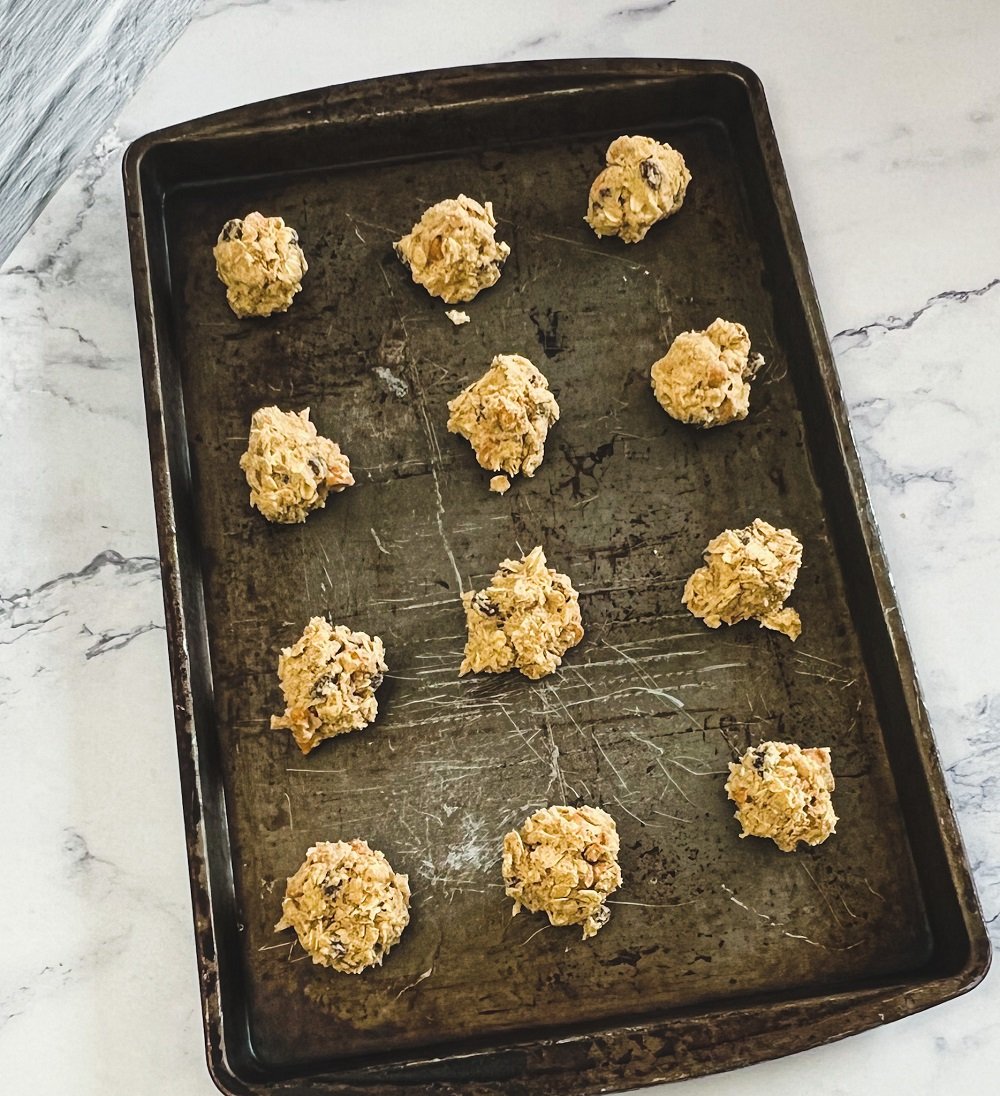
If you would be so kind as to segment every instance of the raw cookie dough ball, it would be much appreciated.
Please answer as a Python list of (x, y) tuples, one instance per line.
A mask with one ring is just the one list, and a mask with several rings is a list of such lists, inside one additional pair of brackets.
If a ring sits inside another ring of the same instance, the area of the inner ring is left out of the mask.
[(801, 620), (796, 610), (782, 606), (792, 592), (801, 563), (802, 545), (788, 529), (778, 529), (759, 518), (743, 529), (727, 529), (710, 541), (704, 554), (705, 565), (694, 572), (687, 581), (682, 600), (691, 613), (713, 628), (753, 618), (759, 620), (762, 626), (782, 632), (795, 641), (801, 632)]
[(241, 318), (252, 316), (266, 317), (275, 312), (286, 312), (301, 287), (301, 280), (308, 267), (295, 230), (285, 225), (282, 217), (265, 217), (258, 212), (252, 212), (242, 219), (237, 218), (227, 221), (213, 250), (219, 279), (227, 285), (227, 299), (233, 311)]
[(499, 280), (502, 266), (511, 251), (508, 245), (495, 239), (496, 222), (490, 201), (482, 205), (460, 193), (457, 199), (446, 199), (427, 209), (409, 233), (394, 244), (398, 257), (410, 266), (413, 281), (425, 287), (429, 293), (450, 304), (473, 300), (480, 291), (493, 285)]
[(834, 832), (838, 819), (833, 810), (831, 796), (836, 784), (831, 769), (829, 748), (800, 749), (799, 745), (768, 741), (749, 749), (737, 763), (729, 763), (730, 775), (725, 787), (730, 799), (737, 804), (736, 818), (742, 825), (741, 837), (754, 836), (772, 839), (781, 851), (793, 852), (801, 840), (812, 846), (822, 843)]
[(640, 242), (652, 226), (680, 209), (691, 177), (682, 155), (670, 146), (642, 136), (621, 136), (611, 143), (606, 154), (607, 165), (594, 180), (590, 191), (588, 212), (585, 219), (599, 237), (616, 234), (626, 243)]
[(514, 899), (514, 916), (524, 907), (531, 912), (545, 912), (553, 926), (583, 925), (583, 939), (593, 936), (610, 919), (611, 911), (605, 903), (608, 896), (621, 885), (622, 877), (618, 862), (619, 838), (614, 819), (601, 809), (592, 807), (553, 806), (539, 810), (525, 821), (520, 830), (506, 833), (503, 845), (502, 870), (508, 896)]
[(342, 453), (338, 444), (318, 434), (315, 425), (310, 421), (308, 408), (299, 413), (282, 411), (276, 406), (260, 408), (252, 417), (248, 448), (240, 459), (250, 490), (250, 502), (270, 521), (280, 523), (303, 523), (311, 511), (324, 507), (331, 491), (338, 492), (355, 483), (347, 456)]
[(468, 636), (459, 676), (471, 672), (499, 673), (517, 668), (527, 678), (538, 679), (551, 673), (559, 666), (566, 651), (580, 642), (584, 634), (576, 591), (567, 576), (547, 567), (542, 547), (536, 547), (519, 562), (505, 558), (486, 589), (463, 594)]
[(559, 408), (544, 376), (528, 359), (519, 355), (497, 355), (484, 375), (448, 403), (450, 414), (447, 425), (449, 431), (466, 437), (471, 443), (480, 466), (491, 471), (532, 476), (543, 459), (545, 442), (549, 428), (559, 417)]
[(278, 662), (278, 674), (286, 705), (283, 716), (271, 716), (271, 729), (289, 729), (303, 754), (307, 754), (324, 739), (365, 727), (375, 720), (378, 709), (375, 694), (387, 670), (384, 647), (380, 638), (342, 626), (333, 627), (323, 617), (312, 617), (295, 645), (282, 649)]
[(288, 881), (282, 904), (282, 916), (275, 927), (275, 932), (293, 928), (302, 947), (316, 963), (345, 973), (358, 974), (368, 967), (380, 965), (388, 951), (398, 942), (409, 921), (410, 893), (407, 876), (395, 873), (382, 852), (371, 849), (365, 841), (356, 839), (349, 842), (320, 842), (308, 850), (305, 861)]
[(746, 418), (749, 409), (750, 381), (763, 364), (763, 358), (758, 354), (750, 355), (750, 339), (743, 325), (718, 318), (705, 330), (683, 332), (675, 338), (665, 356), (654, 363), (651, 369), (652, 386), (656, 399), (668, 414), (679, 421), (707, 428)]

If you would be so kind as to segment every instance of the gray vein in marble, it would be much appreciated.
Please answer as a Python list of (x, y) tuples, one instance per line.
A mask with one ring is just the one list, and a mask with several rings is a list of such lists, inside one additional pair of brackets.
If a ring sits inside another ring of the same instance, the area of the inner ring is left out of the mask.
[(204, 0), (193, 13), (192, 21), (200, 21), (209, 19), (231, 10), (267, 7), (273, 5), (273, 0)]
[[(107, 568), (119, 574), (131, 576), (144, 575), (154, 571), (159, 574), (159, 562), (156, 557), (148, 556), (124, 557), (112, 548), (100, 553), (79, 571), (65, 573), (44, 582), (33, 589), (20, 592), (7, 598), (0, 594), (0, 608), (20, 602), (27, 603), (34, 600), (40, 595), (61, 585), (91, 578)], [(1, 624), (4, 616), (0, 616)]]
[[(1000, 814), (1000, 775), (1000, 726), (1000, 694), (982, 696), (972, 708), (971, 721), (979, 728), (969, 736), (969, 754), (947, 766), (946, 771), (950, 774), (956, 798), (964, 808)], [(984, 780), (984, 772), (989, 774)]]
[[(894, 492), (903, 491), (910, 484), (916, 482), (927, 482), (939, 484), (952, 491), (956, 488), (959, 477), (952, 467), (935, 467), (924, 470), (896, 471), (870, 442), (878, 426), (892, 410), (885, 400), (877, 399), (850, 405), (851, 418), (854, 424), (857, 443), (863, 455), (863, 462), (867, 478)], [(874, 414), (867, 413), (871, 410), (875, 410)]]
[[(159, 593), (159, 562), (153, 557), (124, 557), (111, 549), (101, 553), (83, 568), (48, 580), (34, 589), (7, 596), (0, 594), (0, 652), (7, 650), (11, 659), (13, 645), (27, 646), (25, 639), (41, 640), (51, 635), (54, 641), (63, 644), (62, 657), (74, 651), (87, 661), (122, 650), (144, 634), (164, 629)], [(128, 595), (137, 585), (146, 587), (148, 592), (137, 599)], [(8, 659), (0, 657), (0, 674)]]
[(1000, 875), (993, 850), (1000, 835), (1000, 709), (1000, 693), (987, 693), (957, 713), (949, 713), (948, 721), (962, 726), (965, 743), (963, 755), (945, 766), (951, 796), (962, 819), (965, 837), (994, 946), (1000, 946), (1000, 911), (992, 913), (1000, 904)]
[(0, 644), (9, 646), (25, 638), (33, 632), (42, 628), (51, 621), (66, 614), (65, 610), (37, 619), (14, 620), (14, 607), (7, 608), (0, 598), (0, 627), (5, 623), (5, 615), (9, 611), (11, 619), (9, 625), (12, 634), (10, 638), (0, 638)]
[(0, 142), (0, 191), (6, 200), (0, 206), (0, 261), (6, 256), (81, 156), (131, 96), (149, 66), (183, 29), (200, 0), (160, 0), (152, 4), (134, 4), (126, 0), (93, 0), (85, 5), (68, 0), (6, 0), (0, 24)]
[(855, 328), (845, 329), (834, 334), (831, 341), (838, 352), (844, 352), (870, 344), (872, 334), (878, 332), (885, 334), (891, 332), (909, 330), (926, 313), (940, 303), (950, 301), (964, 303), (973, 298), (982, 296), (990, 292), (1000, 284), (1000, 278), (995, 278), (983, 286), (969, 290), (945, 290), (928, 299), (924, 305), (905, 317), (892, 316)]
[(92, 853), (84, 836), (73, 828), (66, 828), (62, 850), (68, 862), (67, 872), (71, 875), (76, 875), (87, 870), (93, 865), (102, 865), (114, 869), (114, 865), (109, 861)]
[(534, 49), (557, 38), (558, 34), (544, 34), (518, 44), (511, 52), (512, 57), (526, 50)]
[[(68, 283), (79, 265), (81, 256), (74, 253), (73, 244), (82, 230), (87, 217), (97, 202), (97, 187), (110, 168), (118, 166), (125, 143), (118, 136), (116, 126), (104, 133), (76, 168), (75, 175), (80, 181), (80, 194), (82, 201), (74, 220), (51, 251), (43, 255), (32, 268), (19, 265), (9, 266), (0, 271), (0, 275), (13, 275), (20, 274), (39, 277), (52, 273), (60, 280)], [(62, 259), (68, 253), (70, 262), (63, 264)], [(0, 259), (4, 255), (0, 249)]]
[[(86, 650), (85, 657), (89, 659), (100, 656), (109, 652), (119, 650), (127, 645), (140, 636), (154, 630), (164, 630), (164, 625), (152, 621), (132, 628), (124, 632), (101, 633), (93, 645)], [(87, 629), (87, 634), (95, 634)]]
[(649, 18), (660, 14), (673, 6), (677, 0), (659, 0), (659, 2), (635, 5), (614, 11), (609, 18)]
[(58, 867), (61, 889), (87, 905), (90, 928), (85, 947), (60, 948), (54, 953), (64, 955), (63, 961), (48, 963), (23, 980), (19, 986), (0, 997), (0, 1029), (64, 987), (118, 961), (125, 952), (138, 922), (136, 911), (154, 911), (166, 917), (174, 925), (180, 926), (185, 922), (175, 907), (146, 892), (142, 883), (135, 882), (117, 864), (92, 852), (85, 835), (72, 825), (63, 828), (61, 844), (52, 863)]
[(61, 962), (56, 964), (48, 964), (40, 969), (31, 981), (23, 984), (8, 992), (0, 998), (0, 1030), (10, 1021), (22, 1015), (39, 993), (39, 989), (55, 992), (63, 986), (74, 970)]
[[(83, 972), (86, 968), (99, 965), (114, 953), (130, 930), (130, 926), (126, 925), (115, 931), (108, 931), (107, 926), (99, 943), (93, 944), (86, 953), (75, 955), (71, 962), (50, 963), (40, 968), (34, 976), (0, 999), (0, 1026), (22, 1014), (40, 998), (56, 992), (74, 976)], [(74, 829), (67, 827), (58, 857), (62, 877), (73, 892), (90, 891), (90, 897), (108, 897), (112, 895), (120, 873), (115, 865), (92, 854), (84, 837)]]

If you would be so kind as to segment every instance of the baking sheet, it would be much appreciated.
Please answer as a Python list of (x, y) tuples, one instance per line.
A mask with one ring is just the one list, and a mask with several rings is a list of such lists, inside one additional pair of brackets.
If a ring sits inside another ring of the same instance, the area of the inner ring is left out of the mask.
[[(954, 995), (983, 976), (988, 952), (862, 487), (759, 84), (740, 67), (708, 62), (554, 62), (392, 78), (258, 105), (147, 138), (128, 153), (126, 176), (165, 576), (210, 1064), (229, 1091), (378, 1091), (444, 1083), (459, 1091), (583, 1092), (719, 1069), (819, 1042)], [(314, 965), (274, 929), (284, 885), (311, 843), (357, 836), (382, 849), (414, 889), (411, 925), (382, 968), (353, 979)], [(512, 920), (498, 870), (501, 836), (537, 807), (555, 802), (600, 804), (618, 821), (624, 886), (611, 898), (612, 922), (590, 942), (528, 914)], [(515, 675), (456, 678), (465, 634), (459, 592), (482, 585), (501, 559), (539, 544), (579, 590), (586, 636), (555, 675), (535, 684)], [(384, 638), (389, 666), (376, 725), (300, 756), (289, 735), (268, 730), (268, 715), (281, 709), (275, 658), (315, 613)], [(680, 606), (680, 590), (712, 535), (759, 517), (793, 529), (804, 543), (804, 565), (792, 599), (804, 622), (798, 643), (750, 624), (710, 632)], [(827, 844), (788, 857), (763, 841), (741, 841), (722, 787), (727, 761), (767, 737), (832, 747), (839, 827)], [(562, 408), (538, 473), (498, 498), (464, 440), (446, 432), (447, 402), (500, 352), (526, 354), (545, 372)], [(239, 463), (252, 411), (265, 404), (302, 409), (349, 453), (357, 483), (299, 527), (271, 527), (249, 508)], [(499, 284), (465, 307), (473, 322), (455, 329), (390, 250), (428, 204), (461, 191), (493, 203), (511, 254)], [(765, 361), (746, 422), (702, 433), (668, 420), (651, 395), (647, 370), (676, 334), (720, 316), (743, 321)], [(682, 151), (694, 176), (683, 210), (634, 247), (596, 238), (581, 219), (608, 141), (627, 131), (667, 140)], [(281, 215), (298, 230), (311, 268), (289, 314), (242, 322), (229, 311), (210, 253), (219, 225), (254, 208)]]

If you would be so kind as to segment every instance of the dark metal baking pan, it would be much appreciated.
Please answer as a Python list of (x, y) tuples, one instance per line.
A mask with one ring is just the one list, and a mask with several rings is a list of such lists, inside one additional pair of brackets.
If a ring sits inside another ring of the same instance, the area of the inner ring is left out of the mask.
[[(585, 1093), (701, 1074), (796, 1051), (935, 1005), (975, 985), (987, 969), (989, 949), (868, 503), (760, 82), (743, 66), (719, 62), (619, 60), (528, 63), (400, 76), (295, 95), (195, 121), (145, 137), (129, 149), (124, 167), (209, 1063), (218, 1086), (231, 1093)], [(413, 886), (412, 924), (383, 967), (355, 979), (315, 966), (273, 934), (285, 881), (313, 842), (357, 836), (382, 849)], [(601, 804), (619, 823), (624, 878), (609, 925), (590, 942), (526, 914), (513, 920), (498, 876), (501, 835), (538, 805), (566, 800)], [(476, 587), (503, 557), (539, 543), (578, 586), (587, 634), (556, 675), (535, 684), (515, 675), (456, 678), (464, 635), (459, 589)], [(300, 757), (288, 735), (267, 729), (279, 701), (275, 656), (315, 613), (382, 636), (390, 665), (376, 725)], [(711, 632), (682, 610), (679, 593), (711, 536), (759, 516), (794, 530), (804, 542), (804, 566), (792, 600), (804, 622), (798, 643), (748, 624)], [(464, 440), (446, 433), (446, 402), (499, 352), (527, 353), (546, 373), (563, 409), (537, 475), (494, 497)], [(832, 747), (840, 827), (825, 845), (786, 856), (762, 840), (741, 841), (722, 787), (726, 761), (764, 737)], [(303, 409), (348, 452), (358, 483), (299, 527), (271, 527), (249, 508), (239, 462), (252, 410), (266, 403)], [(392, 255), (391, 244), (431, 202), (462, 192), (493, 202), (512, 254), (499, 284), (468, 306), (473, 322), (457, 330)], [(648, 368), (675, 334), (722, 316), (743, 321), (766, 362), (746, 422), (703, 433), (667, 420), (650, 395)], [(694, 176), (684, 208), (635, 247), (596, 238), (582, 221), (588, 189), (610, 140), (625, 132), (667, 139), (683, 152)], [(210, 252), (221, 224), (253, 209), (280, 214), (299, 231), (311, 268), (289, 313), (242, 322), (228, 310)]]

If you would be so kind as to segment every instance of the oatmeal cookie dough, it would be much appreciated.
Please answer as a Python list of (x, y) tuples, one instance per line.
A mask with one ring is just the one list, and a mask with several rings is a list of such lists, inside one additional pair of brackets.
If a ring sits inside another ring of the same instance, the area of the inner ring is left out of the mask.
[(740, 837), (753, 836), (772, 839), (781, 851), (793, 852), (801, 841), (813, 846), (822, 843), (834, 832), (838, 819), (833, 810), (831, 795), (835, 787), (828, 747), (801, 749), (798, 745), (767, 741), (749, 749), (738, 762), (729, 764), (730, 775), (725, 786), (728, 796), (737, 806), (735, 817), (742, 825)]
[(713, 628), (754, 618), (764, 627), (782, 632), (794, 641), (802, 631), (798, 611), (782, 606), (793, 590), (801, 562), (802, 544), (789, 529), (778, 529), (760, 518), (744, 529), (726, 529), (709, 543), (704, 554), (705, 565), (694, 572), (686, 582), (682, 600), (691, 613)]
[(495, 357), (487, 372), (448, 403), (450, 414), (447, 425), (449, 431), (463, 436), (471, 442), (479, 465), (490, 471), (533, 476), (544, 456), (544, 445), (550, 426), (559, 419), (559, 406), (544, 376), (525, 356), (500, 354)]
[(410, 266), (413, 281), (427, 288), (427, 292), (449, 304), (471, 301), (482, 290), (492, 286), (499, 280), (502, 266), (510, 253), (510, 246), (495, 238), (496, 221), (490, 201), (482, 205), (460, 193), (457, 199), (446, 199), (427, 209), (411, 231), (393, 245), (399, 258)]
[(308, 850), (305, 861), (288, 881), (282, 904), (282, 916), (275, 927), (275, 932), (293, 928), (303, 949), (312, 957), (313, 962), (345, 973), (358, 974), (369, 967), (381, 965), (384, 957), (399, 940), (409, 921), (410, 893), (407, 876), (395, 873), (382, 852), (371, 849), (365, 841), (356, 839), (349, 842), (319, 842)]
[(585, 219), (598, 236), (617, 235), (628, 244), (641, 241), (653, 225), (680, 210), (691, 176), (682, 155), (670, 146), (642, 136), (621, 136), (611, 143), (606, 154), (607, 165), (594, 180), (590, 190), (588, 212)]
[(673, 341), (665, 356), (656, 361), (651, 368), (651, 380), (655, 397), (666, 412), (674, 419), (703, 428), (710, 428), (746, 418), (749, 410), (750, 382), (764, 363), (760, 354), (750, 354), (750, 340), (744, 325), (717, 318), (706, 330), (681, 332)]
[(259, 409), (252, 418), (247, 450), (239, 460), (250, 488), (250, 503), (270, 521), (278, 523), (301, 523), (314, 509), (324, 508), (330, 491), (339, 492), (355, 483), (347, 456), (342, 453), (338, 444), (318, 434), (315, 426), (309, 419), (309, 408), (299, 412), (283, 412), (276, 405)]
[(578, 644), (584, 635), (577, 594), (568, 577), (546, 566), (546, 559), (541, 547), (536, 547), (519, 561), (504, 559), (486, 589), (462, 594), (468, 634), (460, 676), (473, 672), (499, 673), (514, 669), (531, 679), (539, 679), (555, 671), (568, 649)]
[(227, 287), (227, 299), (232, 310), (241, 318), (253, 316), (266, 317), (275, 312), (286, 312), (295, 296), (301, 289), (301, 280), (308, 267), (295, 230), (286, 225), (281, 217), (266, 217), (258, 212), (251, 212), (244, 218), (230, 219), (223, 227), (213, 251), (219, 278)]
[(584, 939), (594, 936), (612, 915), (605, 901), (621, 885), (622, 877), (618, 862), (619, 838), (614, 819), (601, 809), (592, 807), (553, 806), (539, 810), (525, 821), (520, 830), (507, 833), (503, 843), (502, 870), (507, 896), (514, 899), (514, 916), (523, 908), (531, 912), (545, 912), (553, 926), (582, 925)]
[(375, 694), (387, 670), (384, 647), (380, 638), (339, 626), (334, 627), (322, 617), (312, 617), (294, 646), (282, 649), (278, 662), (278, 674), (286, 706), (285, 714), (271, 717), (271, 729), (289, 729), (302, 753), (307, 754), (325, 739), (365, 727), (375, 720), (378, 709)]

